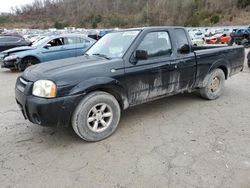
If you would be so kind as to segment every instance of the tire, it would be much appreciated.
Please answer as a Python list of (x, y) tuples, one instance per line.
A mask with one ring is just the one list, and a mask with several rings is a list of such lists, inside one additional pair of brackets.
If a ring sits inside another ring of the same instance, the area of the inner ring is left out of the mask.
[(243, 39), (242, 42), (242, 46), (243, 44), (244, 48), (249, 48), (250, 46), (250, 41), (246, 40), (248, 39)]
[(213, 71), (206, 77), (205, 82), (205, 87), (201, 88), (200, 91), (200, 95), (204, 98), (210, 100), (214, 100), (220, 97), (222, 93), (224, 87), (225, 81), (225, 76), (224, 72), (220, 69), (216, 69)]
[[(84, 97), (75, 110), (72, 116), (72, 126), (76, 134), (85, 141), (94, 142), (102, 140), (108, 137), (113, 134), (117, 127), (120, 120), (121, 109), (118, 102), (115, 97), (105, 92), (93, 92)], [(106, 125), (103, 125), (103, 120), (105, 121)], [(106, 108), (104, 109), (103, 105), (106, 105)], [(99, 124), (96, 126), (96, 122)], [(106, 117), (104, 117), (106, 113)]]
[(248, 66), (250, 69), (250, 60), (248, 60)]
[(228, 46), (232, 46), (234, 42), (232, 38), (230, 41), (229, 39)]
[(12, 72), (16, 72), (19, 71), (15, 68), (10, 68), (10, 71)]
[(28, 67), (32, 65), (34, 65), (40, 62), (39, 61), (37, 58), (33, 57), (26, 57), (25, 59), (24, 57), (18, 65), (17, 64), (18, 70), (22, 72), (23, 71)]

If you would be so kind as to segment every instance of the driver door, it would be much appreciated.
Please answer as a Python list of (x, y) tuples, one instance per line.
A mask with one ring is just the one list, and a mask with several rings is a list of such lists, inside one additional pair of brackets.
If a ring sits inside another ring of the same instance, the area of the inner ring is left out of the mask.
[(131, 105), (142, 103), (154, 98), (161, 96), (166, 94), (168, 90), (170, 79), (166, 76), (170, 77), (170, 74), (164, 74), (168, 71), (172, 72), (171, 71), (171, 62), (173, 58), (172, 51), (172, 47), (168, 31), (158, 31), (156, 32), (151, 32), (146, 35), (139, 46), (138, 45), (137, 50), (142, 50), (147, 52), (148, 58), (144, 60), (137, 60), (135, 64), (130, 63), (125, 66), (125, 75), (126, 83), (128, 90), (128, 98)]
[(67, 57), (66, 49), (65, 47), (64, 38), (60, 37), (61, 38), (57, 38), (50, 40), (44, 48), (43, 46), (42, 53), (42, 60), (43, 62), (56, 60), (58, 59), (62, 59)]

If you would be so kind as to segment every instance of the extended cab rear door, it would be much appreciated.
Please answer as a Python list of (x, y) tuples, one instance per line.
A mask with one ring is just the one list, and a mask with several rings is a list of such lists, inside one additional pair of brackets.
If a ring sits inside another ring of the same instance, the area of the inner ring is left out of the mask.
[(192, 88), (195, 82), (196, 76), (196, 71), (197, 67), (196, 58), (194, 53), (191, 49), (191, 45), (188, 39), (187, 32), (182, 28), (177, 28), (172, 30), (174, 30), (174, 35), (176, 47), (176, 58), (174, 62), (173, 60), (171, 64), (174, 68), (175, 76), (175, 91), (178, 92), (182, 90), (186, 90)]

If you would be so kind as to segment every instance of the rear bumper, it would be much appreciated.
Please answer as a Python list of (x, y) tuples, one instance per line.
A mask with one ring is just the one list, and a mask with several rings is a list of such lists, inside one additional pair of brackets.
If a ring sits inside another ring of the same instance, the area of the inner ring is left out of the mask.
[(23, 114), (25, 119), (27, 119), (33, 123), (36, 124), (44, 126), (65, 126), (63, 127), (70, 125), (71, 117), (74, 110), (82, 98), (82, 95), (64, 97), (52, 99), (48, 99), (36, 97), (32, 95), (27, 95), (23, 92), (16, 88), (15, 91), (16, 101), (21, 110)]

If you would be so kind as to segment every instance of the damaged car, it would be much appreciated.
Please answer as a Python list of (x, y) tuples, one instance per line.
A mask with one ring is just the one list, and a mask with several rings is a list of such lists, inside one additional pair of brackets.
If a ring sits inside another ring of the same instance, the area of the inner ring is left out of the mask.
[(0, 55), (1, 67), (6, 68), (13, 70), (23, 71), (29, 66), (44, 62), (67, 58), (80, 56), (83, 55), (86, 50), (96, 42), (95, 40), (80, 34), (63, 34), (65, 35), (52, 36), (48, 36), (41, 39), (34, 43), (30, 46), (13, 48), (2, 52)]

